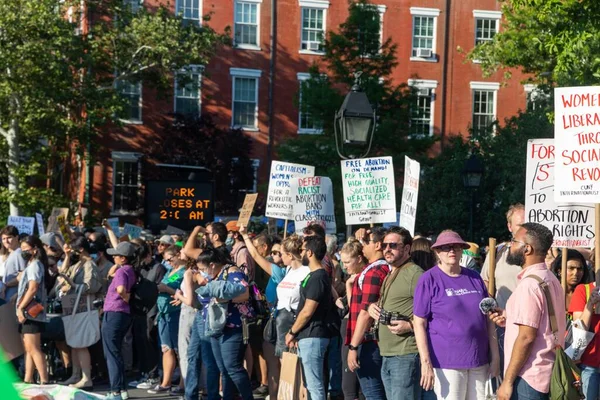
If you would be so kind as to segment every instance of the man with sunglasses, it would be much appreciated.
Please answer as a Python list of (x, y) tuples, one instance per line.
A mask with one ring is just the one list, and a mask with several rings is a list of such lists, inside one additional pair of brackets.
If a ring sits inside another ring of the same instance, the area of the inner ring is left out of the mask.
[(369, 315), (376, 321), (380, 321), (380, 317), (383, 311), (397, 313), (395, 317), (390, 319), (388, 324), (377, 323), (379, 336), (379, 351), (381, 355), (381, 377), (388, 400), (409, 400), (420, 399), (421, 389), (419, 384), (420, 380), (420, 366), (419, 357), (411, 320), (413, 315), (413, 309), (415, 288), (419, 279), (423, 273), (422, 269), (412, 261), (410, 254), (412, 239), (409, 231), (399, 226), (391, 226), (382, 242), (381, 247), (386, 261), (392, 268), (392, 272), (387, 276), (382, 285), (380, 298), (378, 302), (370, 305), (368, 309)]
[(368, 400), (385, 399), (385, 391), (381, 377), (382, 360), (373, 330), (373, 320), (368, 313), (369, 305), (378, 303), (383, 282), (391, 270), (383, 254), (382, 243), (386, 233), (385, 228), (377, 227), (369, 230), (361, 229), (354, 235), (363, 244), (363, 254), (369, 263), (356, 278), (352, 286), (352, 294), (350, 298), (350, 310), (346, 333), (345, 343), (349, 348), (347, 363), (349, 369), (357, 374), (363, 394)]

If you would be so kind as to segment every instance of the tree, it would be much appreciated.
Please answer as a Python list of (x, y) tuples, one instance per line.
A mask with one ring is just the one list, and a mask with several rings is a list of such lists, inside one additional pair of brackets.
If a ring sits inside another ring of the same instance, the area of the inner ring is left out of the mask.
[(143, 8), (138, 11), (127, 5), (136, 3), (119, 0), (88, 0), (82, 3), (74, 0), (2, 0), (0, 4), (0, 132), (6, 156), (0, 160), (6, 168), (11, 214), (19, 215), (19, 192), (23, 190), (23, 178), (44, 174), (41, 170), (31, 171), (28, 167), (37, 162), (45, 164), (54, 157), (64, 160), (72, 151), (89, 158), (98, 144), (94, 140), (109, 121), (116, 121), (126, 103), (117, 90), (121, 84), (143, 81), (145, 85), (159, 89), (169, 88), (172, 73), (190, 64), (206, 65), (219, 46), (228, 42), (228, 34), (218, 34), (208, 26), (185, 24), (180, 16), (175, 16), (162, 4), (152, 11)]
[[(323, 39), (324, 65), (328, 73), (326, 77), (316, 64), (310, 68), (311, 78), (303, 82), (297, 98), (298, 106), (303, 115), (310, 116), (309, 121), (323, 130), (321, 135), (299, 135), (278, 145), (277, 152), (281, 159), (315, 166), (317, 174), (331, 177), (334, 188), (334, 198), (342, 199), (342, 192), (340, 158), (336, 152), (333, 119), (345, 96), (355, 82), (355, 72), (362, 72), (359, 83), (373, 105), (377, 107), (378, 121), (375, 132), (370, 156), (393, 156), (397, 172), (396, 176), (403, 176), (404, 154), (422, 154), (430, 148), (435, 139), (426, 135), (411, 135), (410, 121), (416, 110), (412, 107), (415, 101), (412, 91), (406, 84), (395, 85), (390, 75), (397, 64), (396, 46), (390, 38), (380, 41), (380, 16), (377, 7), (364, 0), (349, 3), (349, 16), (339, 27), (339, 32), (329, 31)], [(338, 222), (343, 214), (343, 202), (336, 202), (336, 211)]]

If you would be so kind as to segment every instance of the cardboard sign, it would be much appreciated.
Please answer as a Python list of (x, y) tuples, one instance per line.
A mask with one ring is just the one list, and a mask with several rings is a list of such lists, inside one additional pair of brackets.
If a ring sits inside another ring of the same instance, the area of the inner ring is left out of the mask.
[(56, 222), (58, 226), (58, 229), (67, 244), (70, 242), (70, 230), (68, 226), (67, 227), (66, 218), (61, 215), (56, 218)]
[(298, 178), (291, 180), (290, 192), (294, 201), (293, 209), (296, 234), (302, 234), (304, 228), (311, 224), (319, 224), (325, 228), (326, 233), (331, 234), (336, 234), (336, 225), (334, 207), (332, 182), (329, 177), (316, 177)]
[(592, 87), (571, 87), (555, 89), (555, 155), (556, 159), (555, 170), (555, 186), (554, 197), (556, 202), (600, 203), (600, 87), (594, 86)]
[(122, 235), (127, 235), (132, 239), (139, 238), (143, 229), (143, 228), (138, 226), (127, 223), (124, 224)]
[(396, 211), (395, 184), (392, 157), (387, 157), (346, 160), (341, 161), (342, 170), (344, 201), (346, 224), (350, 225), (392, 222), (396, 221)]
[(402, 197), (402, 201), (400, 215), (400, 225), (408, 230), (414, 236), (419, 186), (420, 172), (420, 164), (406, 156), (405, 157), (405, 162), (404, 181)]
[(39, 236), (41, 236), (45, 234), (45, 232), (42, 214), (38, 213), (36, 213), (35, 216), (37, 223), (38, 230)]
[(308, 177), (314, 176), (315, 171), (315, 167), (299, 164), (294, 164), (277, 161), (273, 161), (271, 165), (270, 176), (265, 213), (266, 217), (281, 219), (294, 219), (293, 208), (293, 200), (290, 191), (290, 181), (295, 178)]
[(527, 173), (526, 178), (525, 221), (540, 223), (552, 231), (554, 238), (553, 247), (593, 247), (595, 235), (595, 210), (593, 204), (561, 203), (556, 203), (554, 199), (555, 183), (555, 151), (553, 139), (532, 139), (528, 141), (527, 154)]
[(253, 209), (258, 196), (257, 192), (253, 194), (246, 194), (239, 217), (237, 223), (238, 227), (242, 225), (247, 227), (249, 223)]
[(24, 233), (28, 235), (33, 235), (34, 232), (35, 218), (31, 217), (9, 216), (7, 223), (9, 225), (15, 226), (18, 230), (20, 234)]
[(112, 217), (114, 218), (109, 218), (108, 217), (107, 222), (111, 227), (111, 228), (117, 237), (119, 237), (121, 234), (121, 230), (118, 217)]
[(69, 208), (59, 208), (55, 207), (54, 209), (53, 207), (51, 214), (48, 219), (48, 223), (46, 231), (49, 232), (58, 232), (59, 228), (57, 223), (57, 219), (59, 216), (63, 216), (66, 222), (69, 212)]

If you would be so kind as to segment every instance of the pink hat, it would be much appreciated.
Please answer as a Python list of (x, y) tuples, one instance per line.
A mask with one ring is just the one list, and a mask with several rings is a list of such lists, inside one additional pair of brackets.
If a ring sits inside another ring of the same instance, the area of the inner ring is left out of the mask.
[(470, 248), (469, 244), (462, 239), (459, 234), (453, 231), (444, 231), (438, 236), (436, 242), (430, 247), (433, 249), (441, 247), (448, 245), (460, 245), (464, 249)]

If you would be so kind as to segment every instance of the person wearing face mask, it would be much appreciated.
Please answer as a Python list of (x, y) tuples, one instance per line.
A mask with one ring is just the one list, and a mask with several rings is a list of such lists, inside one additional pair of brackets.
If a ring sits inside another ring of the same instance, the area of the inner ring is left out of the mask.
[(90, 242), (90, 256), (97, 266), (98, 273), (102, 283), (101, 293), (106, 293), (108, 288), (109, 284), (108, 274), (110, 270), (114, 263), (111, 259), (109, 259), (106, 253), (106, 244), (100, 240)]
[(26, 268), (26, 261), (21, 256), (21, 250), (19, 246), (19, 232), (17, 228), (11, 225), (7, 225), (0, 232), (0, 236), (2, 241), (2, 245), (8, 253), (8, 256), (4, 265), (4, 275), (2, 278), (3, 286), (1, 291), (3, 291), (5, 301), (11, 301), (16, 294), (18, 289), (17, 287), (19, 283), (17, 279), (18, 274)]

